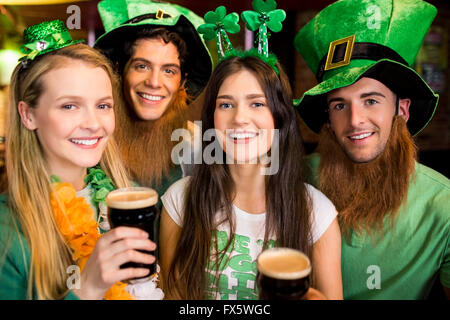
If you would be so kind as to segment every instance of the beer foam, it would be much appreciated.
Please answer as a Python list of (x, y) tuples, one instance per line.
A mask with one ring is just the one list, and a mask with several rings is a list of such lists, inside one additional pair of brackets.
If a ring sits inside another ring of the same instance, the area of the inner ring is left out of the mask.
[(152, 189), (148, 188), (137, 188), (134, 187), (130, 188), (125, 188), (113, 191), (108, 194), (106, 198), (106, 205), (111, 208), (127, 210), (132, 209), (136, 209), (148, 207), (156, 205), (158, 201), (158, 195), (156, 191)]
[(264, 251), (259, 255), (257, 264), (259, 272), (273, 278), (287, 280), (297, 279), (305, 277), (310, 274), (311, 268), (309, 258), (301, 252), (290, 248), (272, 248)]

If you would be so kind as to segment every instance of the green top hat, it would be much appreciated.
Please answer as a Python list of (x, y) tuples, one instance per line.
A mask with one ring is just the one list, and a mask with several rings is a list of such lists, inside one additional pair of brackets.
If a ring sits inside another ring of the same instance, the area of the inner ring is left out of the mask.
[(421, 0), (340, 0), (326, 7), (301, 29), (295, 38), (294, 45), (304, 58), (309, 67), (316, 75), (319, 84), (306, 92), (297, 104), (300, 115), (308, 127), (318, 134), (322, 126), (329, 119), (326, 111), (326, 94), (332, 90), (351, 85), (364, 76), (373, 78), (381, 82), (401, 97), (411, 98), (410, 115), (408, 126), (410, 133), (414, 135), (421, 131), (431, 119), (437, 106), (438, 97), (416, 71), (410, 67), (413, 63), (428, 29), (437, 13), (435, 7)]
[(109, 57), (114, 61), (117, 57), (117, 52), (113, 49), (122, 50), (123, 39), (129, 39), (136, 33), (139, 28), (146, 27), (165, 27), (170, 30), (177, 32), (187, 44), (190, 59), (191, 69), (187, 70), (188, 74), (186, 86), (191, 94), (196, 95), (203, 89), (209, 79), (212, 69), (212, 60), (208, 49), (196, 30), (198, 26), (204, 23), (203, 19), (188, 9), (178, 5), (174, 4), (155, 2), (147, 0), (104, 0), (99, 2), (98, 9), (101, 18), (106, 32), (96, 40), (94, 47), (110, 52)]
[(70, 45), (82, 42), (82, 40), (73, 41), (66, 27), (62, 21), (58, 20), (54, 20), (52, 21), (48, 21), (35, 25), (29, 27), (24, 30), (24, 45), (19, 49), (26, 55), (19, 59), (19, 61), (32, 60), (38, 56)]

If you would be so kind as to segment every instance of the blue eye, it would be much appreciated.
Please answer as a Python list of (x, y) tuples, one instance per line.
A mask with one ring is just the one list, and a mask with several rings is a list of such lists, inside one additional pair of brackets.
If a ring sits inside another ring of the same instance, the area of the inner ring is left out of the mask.
[(219, 108), (226, 109), (228, 109), (232, 107), (232, 104), (230, 103), (220, 103), (219, 106)]
[(256, 102), (252, 104), (252, 106), (257, 108), (259, 107), (263, 107), (266, 105), (264, 103)]

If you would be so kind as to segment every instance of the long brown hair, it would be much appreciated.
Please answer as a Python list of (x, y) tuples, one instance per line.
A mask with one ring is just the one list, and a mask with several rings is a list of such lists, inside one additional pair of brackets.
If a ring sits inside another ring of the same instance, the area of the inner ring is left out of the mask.
[(321, 156), (319, 168), (319, 188), (334, 204), (339, 213), (338, 217), (340, 225), (344, 235), (349, 236), (350, 229), (358, 233), (366, 231), (372, 236), (376, 236), (379, 230), (383, 230), (385, 223), (394, 223), (394, 219), (399, 208), (406, 200), (411, 175), (414, 170), (416, 154), (416, 146), (407, 128), (405, 120), (399, 116), (395, 116), (390, 134), (385, 150), (375, 160), (368, 163), (355, 163), (349, 159), (337, 141), (334, 134), (327, 124), (323, 127), (320, 136), (318, 151)]
[[(271, 67), (258, 58), (252, 57), (234, 57), (223, 61), (216, 68), (206, 89), (202, 118), (202, 128), (206, 130), (214, 128), (214, 113), (218, 91), (227, 77), (242, 70), (248, 70), (256, 76), (266, 96), (267, 102), (273, 116), (276, 129), (279, 129), (279, 169), (276, 174), (266, 176), (265, 185), (266, 204), (265, 247), (272, 234), (276, 237), (277, 245), (299, 249), (309, 255), (311, 251), (310, 216), (311, 207), (303, 177), (302, 145), (299, 128), (292, 103), (292, 94), (287, 77), (278, 64), (279, 77)], [(177, 246), (165, 289), (184, 299), (204, 299), (206, 284), (205, 268), (211, 251), (217, 252), (216, 263), (217, 270), (227, 250), (234, 240), (235, 225), (232, 213), (232, 205), (235, 194), (235, 185), (227, 165), (203, 163), (195, 166), (193, 177), (187, 189), (182, 230)], [(225, 222), (229, 223), (231, 235), (224, 250), (219, 251), (214, 232), (218, 225), (215, 218), (220, 210), (226, 214)], [(203, 141), (203, 151), (208, 143)]]
[[(70, 64), (72, 59), (81, 61), (92, 66), (102, 68), (108, 75), (111, 81), (115, 107), (121, 103), (116, 93), (120, 88), (118, 78), (106, 58), (98, 52), (86, 45), (80, 44), (66, 47), (38, 57), (25, 68), (21, 63), (17, 66), (12, 76), (9, 117), (7, 132), (6, 155), (6, 164), (8, 180), (8, 201), (12, 218), (12, 222), (18, 233), (19, 227), (30, 247), (30, 259), (27, 296), (32, 299), (35, 295), (39, 299), (60, 299), (68, 293), (66, 268), (74, 263), (70, 249), (65, 242), (57, 226), (50, 204), (50, 194), (51, 190), (49, 169), (35, 131), (30, 131), (23, 125), (17, 108), (19, 101), (25, 101), (30, 107), (36, 107), (39, 98), (44, 90), (42, 76), (51, 70)], [(122, 166), (114, 140), (110, 139), (100, 161), (100, 165), (111, 178), (117, 187), (129, 186), (129, 182), (125, 170)]]

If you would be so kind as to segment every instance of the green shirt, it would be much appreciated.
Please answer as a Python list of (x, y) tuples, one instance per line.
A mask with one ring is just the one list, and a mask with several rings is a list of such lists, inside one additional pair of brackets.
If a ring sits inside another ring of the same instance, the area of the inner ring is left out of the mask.
[[(450, 226), (450, 180), (428, 167), (415, 163), (415, 173), (410, 182), (406, 204), (400, 208), (395, 219), (393, 228), (386, 226), (382, 237), (378, 237), (374, 240), (366, 234), (358, 236), (351, 231), (349, 239), (342, 237), (342, 271), (344, 299), (425, 299), (428, 295), (434, 282), (438, 278), (443, 286), (450, 287), (450, 246), (449, 242)], [(316, 153), (306, 158), (310, 168), (310, 179), (312, 183), (317, 182), (317, 172), (320, 159)]]
[[(18, 223), (14, 223), (14, 221), (7, 204), (7, 198), (3, 193), (0, 197), (0, 300), (23, 300), (27, 299), (28, 278), (29, 276), (30, 252), (28, 243), (19, 228)], [(79, 298), (70, 290), (64, 300), (79, 300)]]

